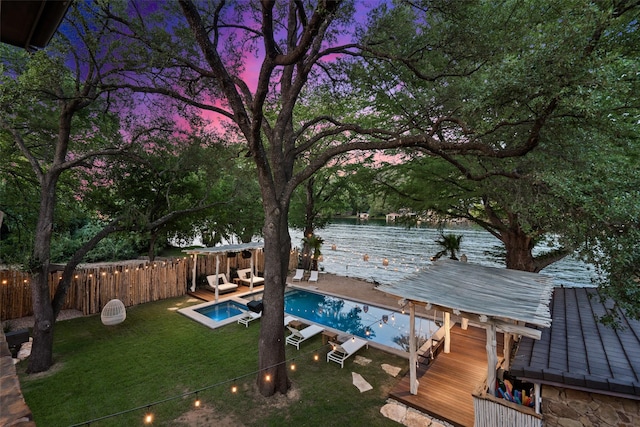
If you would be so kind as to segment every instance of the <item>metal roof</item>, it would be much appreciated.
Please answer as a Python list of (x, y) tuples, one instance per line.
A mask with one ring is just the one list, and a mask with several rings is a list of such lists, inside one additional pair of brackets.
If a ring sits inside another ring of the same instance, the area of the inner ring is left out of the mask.
[(72, 2), (71, 0), (26, 0), (16, 1), (0, 0), (0, 41), (9, 44), (31, 50), (38, 48), (43, 48), (47, 45), (60, 24)]
[(551, 298), (553, 287), (553, 279), (548, 276), (503, 268), (489, 267), (447, 259), (437, 261), (429, 267), (394, 284), (379, 285), (376, 289), (410, 300), (445, 307), (457, 311), (476, 314), (482, 316), (510, 319), (545, 327), (552, 324), (548, 305)]
[(230, 252), (235, 253), (245, 251), (243, 250), (262, 249), (264, 246), (264, 242), (250, 242), (248, 243), (237, 244), (231, 245), (226, 245), (211, 247), (203, 248), (199, 248), (184, 250), (183, 252), (190, 254), (213, 254), (228, 253)]
[(552, 305), (552, 313), (553, 323), (550, 329), (544, 330), (539, 341), (523, 337), (511, 368), (512, 375), (531, 381), (596, 392), (601, 394), (626, 395), (634, 399), (640, 399), (640, 321), (628, 318), (622, 311), (618, 312), (620, 316), (621, 329), (614, 329), (601, 323), (597, 319), (605, 314), (605, 303), (601, 302), (596, 288), (560, 288), (555, 288)]

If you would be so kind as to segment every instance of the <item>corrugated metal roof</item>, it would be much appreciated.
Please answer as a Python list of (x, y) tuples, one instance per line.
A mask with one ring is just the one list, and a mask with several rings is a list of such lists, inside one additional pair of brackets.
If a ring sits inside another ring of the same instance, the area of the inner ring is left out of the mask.
[(469, 263), (450, 260), (439, 260), (428, 268), (391, 285), (379, 285), (378, 290), (410, 300), (446, 307), (464, 312), (493, 317), (511, 319), (545, 327), (551, 324), (549, 305), (553, 288), (553, 279), (545, 275), (501, 268), (487, 267)]
[(241, 252), (245, 250), (260, 249), (264, 247), (264, 242), (251, 242), (242, 244), (226, 245), (213, 247), (190, 249), (182, 251), (189, 254), (207, 254), (226, 253), (230, 252), (234, 253)]
[(555, 288), (552, 305), (552, 315), (553, 323), (550, 329), (542, 331), (541, 340), (522, 339), (511, 369), (513, 375), (539, 383), (561, 384), (569, 388), (587, 389), (604, 394), (625, 394), (631, 396), (640, 396), (640, 322), (626, 317), (623, 311), (619, 311), (621, 328), (615, 329), (602, 324), (597, 319), (605, 314), (605, 307), (601, 301), (595, 288)]

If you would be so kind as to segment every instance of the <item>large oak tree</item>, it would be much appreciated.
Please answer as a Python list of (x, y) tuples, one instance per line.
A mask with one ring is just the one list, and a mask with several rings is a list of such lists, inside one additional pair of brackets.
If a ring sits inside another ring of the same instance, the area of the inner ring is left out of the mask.
[[(453, 152), (500, 158), (524, 155), (538, 144), (542, 126), (560, 103), (559, 84), (537, 98), (529, 110), (518, 119), (525, 135), (505, 142), (467, 137), (454, 109), (439, 96), (429, 100), (424, 108), (409, 104), (410, 121), (398, 114), (395, 107), (372, 100), (369, 90), (356, 88), (349, 79), (370, 80), (360, 87), (387, 88), (390, 94), (409, 96), (423, 89), (414, 84), (416, 78), (431, 81), (433, 93), (445, 89), (449, 78), (463, 78), (478, 71), (494, 52), (463, 48), (472, 38), (457, 41), (454, 50), (442, 39), (435, 46), (423, 34), (433, 36), (442, 30), (439, 26), (416, 28), (412, 19), (402, 28), (393, 20), (370, 27), (370, 33), (358, 43), (351, 43), (350, 35), (355, 35), (352, 20), (353, 8), (350, 2), (321, 0), (316, 3), (295, 1), (279, 2), (265, 0), (258, 3), (197, 2), (181, 0), (177, 11), (173, 3), (164, 4), (159, 11), (144, 10), (144, 3), (133, 2), (124, 8), (111, 4), (104, 7), (104, 18), (114, 22), (110, 29), (128, 40), (125, 46), (131, 51), (117, 55), (124, 61), (145, 60), (154, 70), (140, 78), (131, 78), (127, 87), (134, 91), (170, 97), (203, 112), (213, 125), (234, 127), (256, 166), (264, 213), (265, 272), (264, 308), (260, 333), (258, 386), (262, 394), (285, 393), (289, 386), (285, 363), (284, 338), (284, 292), (291, 243), (288, 216), (293, 191), (334, 157), (351, 151), (417, 147), (438, 155)], [(338, 58), (360, 57), (364, 53), (395, 67), (406, 67), (406, 85), (389, 73), (377, 74), (380, 69), (374, 62), (367, 63), (361, 74), (346, 75)], [(297, 115), (298, 104), (304, 101), (305, 89), (323, 93), (332, 108), (329, 114), (324, 108), (316, 114)], [(408, 51), (394, 57), (385, 54), (397, 51), (396, 32), (401, 29), (416, 34), (405, 46)], [(461, 17), (453, 13), (441, 13), (434, 9), (434, 19), (454, 22)], [(457, 138), (442, 138), (450, 124)], [(453, 100), (465, 97), (460, 86), (457, 93), (449, 92)], [(546, 77), (551, 81), (557, 77), (556, 73)], [(423, 54), (411, 58), (411, 51)]]

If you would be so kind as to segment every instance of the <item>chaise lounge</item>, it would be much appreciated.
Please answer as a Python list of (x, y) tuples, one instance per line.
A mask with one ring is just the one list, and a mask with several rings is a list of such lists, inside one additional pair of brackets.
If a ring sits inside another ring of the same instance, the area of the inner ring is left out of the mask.
[(302, 281), (304, 276), (304, 269), (296, 269), (295, 275), (292, 277), (292, 281)]
[(310, 272), (310, 276), (308, 280), (310, 282), (317, 282), (318, 280), (318, 272), (317, 270), (313, 270)]
[(292, 327), (287, 325), (287, 328), (292, 332), (286, 339), (286, 343), (295, 346), (299, 350), (301, 343), (314, 336), (322, 332), (324, 329), (323, 327), (316, 325), (312, 325), (305, 328), (301, 330), (298, 330)]
[(252, 274), (251, 267), (246, 269), (242, 269), (238, 270), (237, 269), (238, 279), (242, 284), (247, 286), (251, 286), (252, 280), (254, 285), (260, 285), (264, 284), (264, 278)]
[[(238, 288), (238, 284), (230, 283), (227, 279), (225, 273), (219, 273), (216, 280), (216, 275), (208, 275), (207, 279), (209, 286), (209, 288), (215, 292), (216, 286), (216, 281), (218, 282), (218, 292), (221, 293), (230, 292), (235, 290)], [(222, 283), (219, 282), (222, 281)]]
[(368, 341), (354, 336), (354, 337), (341, 344), (333, 343), (332, 342), (333, 348), (327, 355), (327, 362), (332, 361), (339, 363), (342, 369), (344, 366), (344, 361), (363, 347), (366, 346), (368, 347)]

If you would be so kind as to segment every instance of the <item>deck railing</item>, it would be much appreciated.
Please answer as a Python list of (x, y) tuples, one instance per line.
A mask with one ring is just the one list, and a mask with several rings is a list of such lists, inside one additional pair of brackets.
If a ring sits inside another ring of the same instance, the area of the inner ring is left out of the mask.
[(514, 426), (523, 427), (543, 427), (542, 415), (538, 414), (531, 408), (504, 400), (493, 396), (487, 393), (486, 381), (472, 394), (474, 403), (474, 412), (475, 414), (474, 427), (510, 427)]

